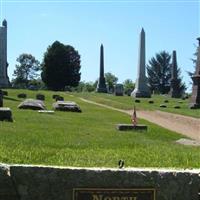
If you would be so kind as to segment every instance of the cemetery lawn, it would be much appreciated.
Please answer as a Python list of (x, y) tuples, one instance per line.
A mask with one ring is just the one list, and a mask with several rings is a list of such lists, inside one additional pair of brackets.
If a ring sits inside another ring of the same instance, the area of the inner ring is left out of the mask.
[[(129, 96), (115, 96), (111, 94), (90, 93), (86, 92), (84, 93), (74, 93), (75, 96), (78, 96), (88, 100), (107, 105), (113, 107), (121, 109), (128, 110), (133, 109), (134, 105), (136, 106), (136, 109), (143, 110), (160, 110), (166, 112), (174, 113), (193, 117), (198, 118), (200, 118), (200, 109), (191, 109), (188, 107), (189, 103), (189, 99), (181, 100), (183, 99), (170, 98), (169, 96), (165, 95), (152, 95), (152, 98), (133, 98)], [(162, 104), (164, 104), (168, 107), (164, 108), (162, 108), (158, 107)], [(152, 104), (149, 103), (149, 99), (155, 102)], [(174, 106), (180, 106), (180, 109), (175, 109)], [(135, 100), (136, 99), (140, 100), (140, 103), (136, 103)], [(164, 103), (165, 100), (168, 100), (168, 103)]]
[[(175, 141), (185, 136), (183, 136), (143, 120), (139, 120), (148, 126), (148, 132), (120, 132), (116, 130), (115, 125), (119, 123), (130, 123), (130, 116), (119, 112), (86, 103), (80, 100), (75, 94), (60, 92), (17, 90), (9, 89), (8, 92), (9, 96), (4, 98), (4, 107), (10, 107), (12, 110), (14, 122), (0, 122), (0, 162), (12, 164), (30, 164), (53, 165), (65, 166), (88, 167), (117, 167), (120, 159), (125, 160), (125, 167), (163, 167), (186, 168), (200, 168), (200, 147), (192, 147), (176, 144)], [(53, 100), (52, 95), (57, 93), (63, 96), (67, 101), (74, 101), (80, 105), (83, 113), (65, 112), (58, 111), (53, 114), (41, 114), (36, 111), (28, 110), (20, 110), (16, 107), (22, 100), (17, 98), (17, 94), (25, 92), (29, 98), (35, 98), (36, 93), (41, 93), (45, 95), (45, 102), (47, 109), (52, 109)], [(132, 106), (128, 104), (128, 97), (125, 97), (125, 103), (121, 103), (123, 108), (128, 109)], [(100, 101), (106, 99), (98, 95), (93, 95), (92, 98)], [(116, 105), (120, 105), (116, 99)]]

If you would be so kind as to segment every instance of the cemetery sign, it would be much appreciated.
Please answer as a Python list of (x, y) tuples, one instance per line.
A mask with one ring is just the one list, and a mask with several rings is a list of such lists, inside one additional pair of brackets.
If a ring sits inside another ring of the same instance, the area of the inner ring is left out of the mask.
[(132, 189), (113, 189), (91, 188), (93, 189), (87, 188), (75, 188), (73, 191), (73, 200), (156, 200), (155, 197), (155, 189), (146, 188)]

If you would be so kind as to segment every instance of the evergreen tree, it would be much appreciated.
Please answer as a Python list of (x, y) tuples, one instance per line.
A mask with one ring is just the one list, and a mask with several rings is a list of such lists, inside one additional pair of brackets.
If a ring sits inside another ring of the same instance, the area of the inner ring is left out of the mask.
[[(171, 56), (168, 52), (164, 51), (161, 52), (156, 54), (156, 56), (151, 58), (149, 61), (149, 64), (147, 65), (148, 81), (151, 91), (157, 93), (161, 94), (165, 94), (169, 93), (170, 89), (171, 71)], [(179, 88), (181, 92), (185, 92), (184, 91), (186, 88), (184, 83), (182, 83), (182, 81), (181, 76), (180, 78), (181, 72), (179, 68), (177, 70), (177, 77), (179, 84)]]
[(42, 79), (45, 83), (48, 89), (57, 90), (64, 90), (66, 86), (69, 87), (74, 87), (78, 86), (81, 77), (81, 73), (79, 72), (81, 67), (80, 64), (80, 56), (78, 52), (73, 47), (69, 45), (65, 45), (57, 41), (56, 41), (50, 46), (49, 46), (45, 54), (44, 53), (44, 57), (42, 65)]
[(191, 77), (194, 75), (196, 66), (197, 58), (198, 51), (197, 53), (198, 49), (198, 47), (196, 47), (196, 52), (193, 54), (195, 58), (193, 58), (191, 59), (194, 65), (194, 71), (193, 72), (189, 71), (187, 71), (188, 75)]
[(157, 93), (161, 93), (164, 94), (169, 92), (169, 87), (171, 75), (170, 61), (171, 57), (168, 52), (162, 51), (162, 52), (155, 54), (157, 55), (149, 60), (149, 64), (147, 65), (148, 81), (151, 91), (153, 91)]

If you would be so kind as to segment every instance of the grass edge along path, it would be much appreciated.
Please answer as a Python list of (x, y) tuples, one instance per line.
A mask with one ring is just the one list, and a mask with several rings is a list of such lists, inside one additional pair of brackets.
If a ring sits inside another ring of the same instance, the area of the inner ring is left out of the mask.
[[(188, 116), (196, 118), (200, 118), (200, 109), (190, 109), (189, 106), (189, 99), (184, 99), (186, 100), (180, 99), (172, 98), (167, 95), (152, 95), (151, 99), (147, 98), (133, 98), (129, 96), (116, 96), (112, 94), (93, 93), (89, 93), (85, 92), (83, 93), (73, 93), (74, 96), (80, 97), (102, 104), (121, 109), (125, 110), (129, 110), (133, 109), (134, 105), (136, 106), (137, 110), (144, 110), (153, 111), (158, 110), (169, 113), (179, 114), (184, 116)], [(160, 107), (162, 104), (166, 106), (165, 108)], [(179, 107), (179, 110), (178, 108), (176, 109), (175, 107)], [(149, 103), (149, 102), (153, 102), (154, 103)], [(139, 102), (135, 102), (138, 101), (139, 99)]]
[[(170, 130), (181, 134), (196, 140), (200, 142), (200, 119), (195, 118), (178, 114), (169, 113), (160, 111), (146, 111), (138, 110), (137, 112), (137, 116), (148, 121)], [(92, 101), (82, 98), (80, 98), (82, 101), (100, 106), (110, 109), (125, 113), (131, 115), (132, 115), (133, 111), (131, 110), (124, 110), (116, 108), (103, 104)]]

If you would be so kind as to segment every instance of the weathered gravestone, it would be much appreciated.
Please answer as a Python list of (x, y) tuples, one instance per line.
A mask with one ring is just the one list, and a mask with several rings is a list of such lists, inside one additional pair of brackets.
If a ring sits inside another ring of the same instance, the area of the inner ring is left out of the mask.
[(10, 108), (4, 107), (0, 107), (0, 121), (7, 121), (12, 122), (13, 121), (12, 116), (12, 112)]
[(19, 109), (24, 109), (39, 110), (45, 110), (45, 106), (44, 102), (40, 100), (30, 99), (26, 99), (25, 101), (21, 102), (18, 106)]
[(190, 101), (190, 105), (189, 105), (191, 109), (195, 109), (200, 108), (200, 37), (196, 39), (199, 41), (199, 45), (197, 51), (198, 54), (197, 55), (196, 69), (195, 73), (192, 77), (193, 84), (192, 91), (192, 95)]
[(53, 108), (56, 110), (61, 111), (65, 111), (78, 112), (82, 112), (80, 108), (75, 102), (62, 101), (58, 101), (54, 103), (53, 104)]
[(0, 184), (1, 188), (0, 193), (0, 199), (5, 200), (83, 200), (199, 200), (200, 170), (177, 170), (149, 168), (124, 168), (120, 169), (114, 168), (80, 168), (41, 166), (6, 165), (7, 170), (5, 172), (5, 166), (0, 166)]
[(115, 87), (114, 92), (116, 96), (123, 96), (124, 94), (124, 89), (123, 84), (116, 84)]

